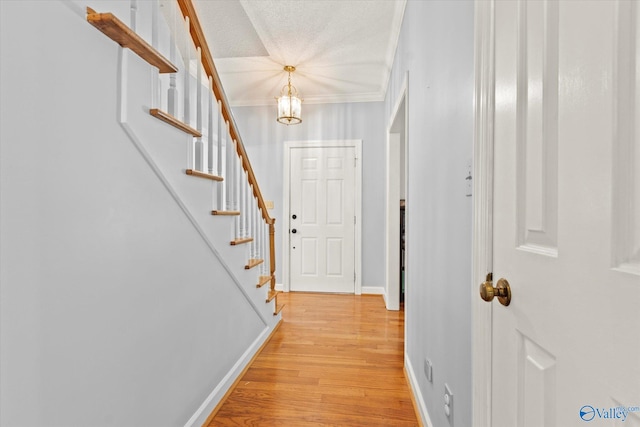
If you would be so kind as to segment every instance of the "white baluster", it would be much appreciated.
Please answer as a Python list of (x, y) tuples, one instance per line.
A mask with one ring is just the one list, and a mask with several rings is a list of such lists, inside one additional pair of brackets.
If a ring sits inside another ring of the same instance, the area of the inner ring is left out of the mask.
[(152, 46), (158, 50), (159, 45), (158, 41), (159, 35), (158, 37), (159, 31), (159, 0), (153, 0), (152, 7)]
[(233, 143), (233, 148), (234, 150), (232, 160), (234, 164), (234, 201), (237, 211), (241, 211), (241, 188), (242, 180), (241, 182), (242, 172), (242, 167), (240, 159), (237, 155), (237, 146), (238, 142), (234, 138)]
[(260, 208), (258, 205), (258, 199), (256, 196), (255, 200), (254, 221), (255, 227), (254, 232), (258, 240), (256, 243), (256, 258), (262, 259), (262, 237), (260, 234)]
[(262, 246), (261, 248), (262, 236), (261, 231), (262, 231), (260, 219), (260, 210), (258, 206), (257, 199), (256, 197), (256, 201), (255, 218), (255, 227), (254, 231), (255, 241), (255, 258), (259, 259), (261, 258), (261, 254)]
[(264, 234), (265, 238), (264, 240), (265, 256), (265, 260), (266, 260), (264, 268), (265, 274), (266, 275), (270, 276), (271, 274), (270, 266), (271, 262), (270, 242), (269, 225), (265, 223), (264, 225), (265, 229)]
[[(177, 80), (177, 73), (170, 73), (170, 82), (168, 92), (168, 113), (176, 117), (178, 116), (178, 110), (177, 105), (178, 101)], [(176, 34), (177, 29), (176, 22), (176, 2), (170, 2), (171, 12), (170, 51), (170, 61), (175, 65), (177, 61), (176, 52), (176, 41), (177, 43)]]
[[(214, 121), (213, 98), (212, 83), (212, 78), (213, 77), (209, 76), (209, 85), (208, 96), (209, 100), (208, 127), (208, 173), (213, 175), (215, 173), (213, 165), (214, 165), (213, 157), (214, 137), (213, 127)], [(219, 188), (218, 194), (222, 193), (221, 192), (221, 188)], [(218, 176), (222, 176), (222, 175), (218, 173)]]
[[(197, 68), (196, 98), (196, 127), (198, 132), (202, 133), (202, 115), (203, 111), (202, 100), (202, 69), (201, 65), (202, 55), (201, 49), (199, 46), (196, 50)], [(196, 170), (204, 171), (204, 144), (201, 137), (197, 137), (195, 144), (195, 162), (194, 166)]]
[[(217, 175), (223, 177), (224, 175), (223, 166), (222, 143), (222, 125), (221, 102), (218, 101), (218, 125), (217, 129), (218, 133), (217, 156)], [(217, 200), (219, 209), (223, 209), (223, 193), (222, 189), (226, 187), (221, 185)], [(211, 86), (211, 93), (213, 93), (213, 86)]]
[[(234, 211), (239, 211), (240, 208), (239, 197), (240, 192), (238, 182), (239, 184), (239, 174), (240, 172), (238, 166), (237, 157), (232, 157), (231, 160), (230, 165), (232, 173), (230, 179), (232, 182), (231, 189), (232, 191), (231, 196), (232, 206)], [(231, 142), (228, 146), (228, 148), (235, 152), (235, 145), (236, 141), (231, 139), (229, 134), (227, 132), (227, 137)], [(239, 222), (240, 216), (238, 215), (235, 222), (236, 228), (236, 236), (240, 237), (239, 236)], [(227, 128), (229, 127), (229, 123), (227, 121)]]
[(261, 252), (262, 258), (264, 262), (261, 266), (261, 275), (265, 276), (269, 274), (266, 273), (266, 268), (268, 264), (267, 255), (266, 251), (265, 250), (266, 246), (265, 245), (266, 241), (265, 230), (265, 225), (266, 225), (263, 219), (261, 217), (260, 223), (261, 245)]
[(249, 238), (253, 236), (251, 236), (251, 214), (252, 216), (251, 207), (251, 198), (250, 194), (251, 192), (251, 188), (248, 181), (248, 176), (245, 170), (243, 177), (245, 189), (245, 207), (246, 211), (245, 220), (245, 237)]
[[(159, 31), (159, 0), (153, 0), (151, 5), (152, 11), (152, 17), (151, 28), (152, 32), (151, 43), (155, 49), (159, 49), (158, 35)], [(154, 69), (151, 70), (152, 76), (152, 96), (151, 105), (155, 108), (161, 108), (161, 85), (160, 74)]]
[(264, 251), (264, 236), (263, 232), (264, 222), (262, 216), (262, 209), (259, 208), (258, 211), (257, 222), (258, 220), (258, 232), (260, 235), (260, 245), (258, 249), (261, 259), (265, 260), (266, 262), (266, 255)]
[(183, 120), (186, 124), (190, 125), (190, 66), (191, 40), (189, 32), (190, 24), (189, 17), (185, 17), (185, 32), (186, 30), (185, 38), (186, 42), (185, 51), (184, 65), (185, 69), (184, 76), (184, 116)]
[[(247, 182), (247, 215), (246, 219), (247, 223), (246, 230), (247, 228), (247, 237), (253, 238), (253, 207), (252, 186)], [(252, 259), (253, 257), (252, 249), (253, 251), (253, 245), (252, 244), (250, 247), (250, 253)]]
[[(262, 251), (262, 238), (263, 240), (262, 232), (262, 225), (260, 213), (262, 211), (258, 208), (256, 214), (256, 236), (257, 240), (256, 245), (256, 258), (260, 259), (264, 259)], [(259, 270), (260, 274), (262, 270), (262, 265)]]
[(246, 195), (247, 191), (246, 190), (245, 179), (245, 175), (244, 171), (242, 167), (240, 167), (239, 188), (240, 186), (240, 222), (239, 237), (243, 238), (247, 237), (246, 220), (247, 212), (247, 208), (246, 204), (247, 200)]
[(136, 32), (137, 22), (137, 17), (138, 1), (136, 0), (131, 0), (130, 5), (130, 27), (133, 32)]
[(224, 180), (223, 182), (225, 189), (224, 193), (225, 209), (230, 210), (230, 205), (232, 177), (231, 170), (232, 166), (229, 160), (229, 154), (232, 149), (230, 139), (227, 134), (223, 132), (222, 127), (224, 125), (226, 130), (226, 122), (222, 121), (219, 116), (218, 139), (218, 144), (221, 145), (224, 143), (225, 150), (224, 151), (225, 156), (224, 165), (225, 166), (223, 175)]
[(224, 144), (225, 148), (224, 165), (224, 191), (225, 205), (227, 210), (231, 211), (233, 203), (233, 164), (231, 161), (230, 154), (233, 149), (233, 144), (230, 137), (228, 133), (223, 134), (218, 132), (218, 135), (223, 136), (224, 134)]
[(252, 259), (258, 258), (256, 256), (256, 234), (255, 224), (256, 226), (255, 220), (255, 216), (256, 206), (255, 199), (253, 196), (253, 188), (250, 184), (248, 188), (249, 189), (250, 211), (249, 222), (250, 220), (249, 232), (249, 236), (255, 239), (251, 243), (251, 248), (250, 246), (251, 254)]
[(253, 247), (253, 259), (259, 259), (259, 249), (258, 251), (259, 237), (257, 217), (258, 209), (257, 204), (257, 200), (254, 196), (252, 191), (252, 234), (254, 238)]
[(269, 240), (268, 231), (268, 227), (264, 219), (261, 221), (262, 229), (262, 250), (263, 258), (265, 261), (262, 266), (262, 271), (264, 276), (269, 276), (270, 257), (270, 253), (267, 246)]
[[(177, 73), (171, 73), (169, 79), (170, 77), (170, 85), (168, 91), (168, 113), (177, 118), (178, 114), (177, 101), (179, 97), (176, 83), (177, 77)], [(173, 41), (171, 41), (172, 45), (172, 49), (174, 50), (173, 45)]]
[[(225, 193), (226, 209), (232, 211), (233, 210), (233, 203), (235, 175), (234, 160), (232, 156), (235, 150), (232, 139), (230, 138), (228, 133), (223, 134), (220, 130), (219, 135), (221, 138), (224, 134), (225, 146), (226, 169), (225, 172)], [(225, 129), (229, 123), (225, 122)]]
[(249, 200), (249, 195), (248, 197), (249, 190), (247, 182), (246, 170), (242, 169), (241, 179), (243, 191), (243, 201), (244, 205), (243, 206), (242, 215), (244, 226), (244, 231), (243, 235), (245, 238), (250, 237), (249, 224), (250, 213)]
[[(236, 226), (236, 231), (238, 238), (242, 237), (242, 233), (243, 229), (242, 224), (242, 179), (241, 181), (242, 173), (242, 166), (239, 157), (235, 155), (234, 160), (235, 173), (234, 176), (235, 181), (234, 186), (235, 193), (234, 197), (237, 208), (236, 210), (240, 211), (240, 215), (237, 217)], [(234, 139), (234, 148), (238, 142)]]

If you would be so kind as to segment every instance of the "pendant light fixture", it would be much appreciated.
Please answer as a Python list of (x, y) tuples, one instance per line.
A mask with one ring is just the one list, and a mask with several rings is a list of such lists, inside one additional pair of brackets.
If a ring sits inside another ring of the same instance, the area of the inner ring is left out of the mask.
[(301, 105), (302, 101), (298, 96), (297, 89), (291, 83), (291, 73), (295, 71), (295, 66), (286, 65), (284, 67), (284, 71), (288, 72), (288, 83), (282, 89), (279, 97), (277, 97), (277, 122), (288, 125), (301, 123)]

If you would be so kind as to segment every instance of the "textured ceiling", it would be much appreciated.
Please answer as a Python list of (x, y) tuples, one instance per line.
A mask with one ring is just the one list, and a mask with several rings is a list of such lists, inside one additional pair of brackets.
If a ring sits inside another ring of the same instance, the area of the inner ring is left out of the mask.
[(396, 47), (406, 0), (194, 0), (208, 42), (228, 98), (233, 105), (266, 105), (275, 103), (274, 97), (278, 95), (287, 78), (283, 65), (294, 65), (297, 69), (292, 79), (305, 103), (376, 101), (383, 100)]

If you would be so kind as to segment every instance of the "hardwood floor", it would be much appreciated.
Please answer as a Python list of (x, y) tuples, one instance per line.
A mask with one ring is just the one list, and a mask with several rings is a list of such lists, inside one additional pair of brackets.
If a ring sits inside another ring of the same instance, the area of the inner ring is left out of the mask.
[(404, 312), (386, 311), (382, 296), (362, 296), (300, 293), (278, 294), (279, 303), (285, 303), (282, 324), (242, 378), (209, 425), (214, 426), (245, 425), (262, 426), (418, 426), (408, 384), (404, 375), (403, 366)]

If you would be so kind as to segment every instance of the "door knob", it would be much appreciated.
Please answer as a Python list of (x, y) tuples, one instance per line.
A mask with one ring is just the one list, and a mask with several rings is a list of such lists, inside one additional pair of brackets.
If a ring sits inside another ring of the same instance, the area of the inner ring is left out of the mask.
[(485, 281), (480, 286), (480, 295), (483, 300), (488, 302), (492, 301), (494, 297), (497, 297), (499, 302), (505, 306), (509, 306), (511, 298), (511, 293), (510, 286), (507, 280), (503, 278), (499, 279), (496, 287), (493, 288), (492, 273), (488, 273)]
[(291, 231), (294, 235), (295, 233), (296, 235), (297, 231), (296, 229), (292, 229)]

